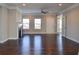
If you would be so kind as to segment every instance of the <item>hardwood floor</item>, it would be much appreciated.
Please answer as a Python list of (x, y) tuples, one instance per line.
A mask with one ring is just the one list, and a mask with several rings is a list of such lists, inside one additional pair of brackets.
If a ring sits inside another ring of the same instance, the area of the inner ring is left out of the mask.
[(15, 40), (9, 40), (3, 44), (0, 44), (0, 55), (77, 55), (78, 53), (79, 48), (79, 44), (68, 39), (63, 37), (61, 38), (60, 36), (62, 35), (50, 34), (44, 34), (34, 35), (28, 34), (30, 35), (24, 35), (21, 39)]

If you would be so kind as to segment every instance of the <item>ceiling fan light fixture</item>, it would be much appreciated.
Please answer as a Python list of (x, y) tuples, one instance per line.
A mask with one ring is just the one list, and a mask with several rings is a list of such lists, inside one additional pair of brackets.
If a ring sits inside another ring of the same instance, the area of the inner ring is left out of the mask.
[(44, 9), (40, 11), (42, 12), (40, 13), (47, 14), (48, 12), (48, 10)]

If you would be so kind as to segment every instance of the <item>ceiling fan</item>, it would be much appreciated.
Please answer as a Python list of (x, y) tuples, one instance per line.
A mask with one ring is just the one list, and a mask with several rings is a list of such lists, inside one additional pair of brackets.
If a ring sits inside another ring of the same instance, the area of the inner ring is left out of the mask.
[(48, 10), (46, 9), (41, 9), (41, 13), (46, 14), (48, 13)]

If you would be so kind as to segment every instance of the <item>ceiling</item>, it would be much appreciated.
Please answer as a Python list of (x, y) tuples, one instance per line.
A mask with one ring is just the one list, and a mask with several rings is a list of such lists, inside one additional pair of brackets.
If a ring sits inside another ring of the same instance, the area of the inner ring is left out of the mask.
[(31, 14), (36, 13), (41, 13), (41, 10), (44, 9), (48, 11), (48, 13), (57, 13), (75, 4), (73, 3), (62, 3), (62, 6), (57, 5), (60, 3), (26, 3), (26, 6), (23, 6), (22, 3), (7, 3), (4, 5), (6, 5), (10, 8), (19, 8), (19, 10), (24, 14), (26, 14), (33, 13)]

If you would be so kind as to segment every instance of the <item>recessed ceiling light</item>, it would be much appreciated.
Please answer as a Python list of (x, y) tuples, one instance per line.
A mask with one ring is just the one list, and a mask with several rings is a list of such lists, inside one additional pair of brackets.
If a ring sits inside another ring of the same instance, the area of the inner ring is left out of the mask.
[(26, 4), (24, 3), (21, 5), (26, 6)]
[(62, 6), (61, 2), (59, 5), (58, 3), (58, 6)]

